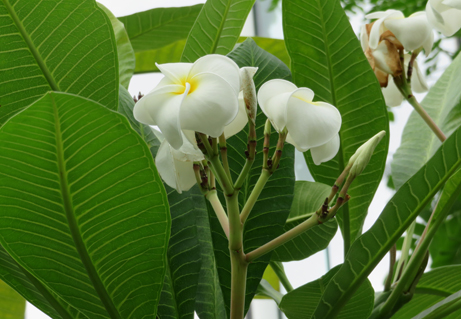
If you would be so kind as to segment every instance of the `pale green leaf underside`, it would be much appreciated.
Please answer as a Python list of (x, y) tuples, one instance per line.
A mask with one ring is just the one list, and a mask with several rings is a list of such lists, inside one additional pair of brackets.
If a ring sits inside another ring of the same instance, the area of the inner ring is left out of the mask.
[(14, 290), (5, 283), (0, 280), (0, 313), (2, 319), (23, 319), (25, 314), (25, 310), (26, 304), (25, 299)]
[[(426, 162), (435, 152), (441, 143), (432, 131), (415, 111), (413, 111), (404, 129), (400, 146), (394, 155), (391, 165), (394, 184), (397, 189), (422, 167)], [(448, 137), (455, 129), (461, 125), (461, 83), (461, 56), (458, 56), (446, 70), (429, 92), (421, 103), (422, 106), (430, 116)]]
[[(291, 67), (294, 83), (300, 87), (308, 87), (315, 92), (315, 101), (325, 101), (337, 107), (342, 114), (341, 139), (341, 149), (334, 159), (319, 166), (313, 163), (308, 153), (305, 154), (309, 167), (316, 181), (332, 186), (347, 162), (358, 147), (381, 130), (388, 131), (387, 111), (378, 82), (363, 53), (361, 47), (345, 13), (338, 0), (284, 0), (283, 6), (284, 34), (287, 48), (291, 58)], [(351, 242), (361, 233), (368, 207), (378, 186), (384, 171), (388, 146), (388, 133), (378, 146), (364, 173), (357, 179), (349, 190), (351, 199), (338, 215), (339, 222), (344, 233), (344, 228), (349, 229)]]
[(249, 13), (254, 4), (255, 0), (210, 0), (205, 3), (190, 32), (181, 59), (184, 62), (194, 62), (199, 58), (206, 55), (215, 53), (225, 55), (231, 51), (236, 43)]
[(111, 109), (116, 109), (118, 104), (118, 65), (114, 35), (110, 21), (94, 0), (40, 1), (18, 0), (0, 0), (0, 124), (4, 123), (7, 119), (51, 90), (73, 93), (96, 101)]
[(0, 187), (2, 191), (0, 198), (0, 241), (11, 256), (24, 268), (66, 302), (83, 312), (89, 318), (154, 318), (164, 275), (165, 256), (170, 224), (166, 194), (156, 171), (150, 152), (140, 137), (133, 131), (125, 118), (90, 100), (63, 93), (49, 93), (12, 119), (0, 129), (0, 151), (2, 159), (0, 167)]
[[(302, 260), (326, 248), (336, 233), (338, 225), (335, 218), (327, 223), (314, 227), (280, 247), (274, 250), (272, 256), (272, 260), (277, 261), (285, 261)], [(287, 221), (287, 223), (284, 228), (285, 232), (295, 227), (315, 213), (324, 202), (326, 197), (330, 194), (331, 187), (320, 183), (301, 181), (297, 181), (295, 185), (295, 189), (293, 201)]]
[(333, 318), (352, 294), (365, 279), (398, 239), (447, 180), (458, 168), (461, 163), (461, 129), (458, 129), (441, 147), (422, 169), (418, 171), (410, 180), (403, 185), (386, 206), (378, 219), (368, 231), (358, 238), (351, 248), (342, 267), (327, 288), (317, 308), (313, 318)]

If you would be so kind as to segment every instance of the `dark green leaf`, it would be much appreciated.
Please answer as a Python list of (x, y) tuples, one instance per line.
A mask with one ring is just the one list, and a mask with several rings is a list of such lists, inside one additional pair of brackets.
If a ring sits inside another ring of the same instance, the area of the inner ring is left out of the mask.
[(199, 58), (206, 55), (215, 53), (224, 55), (229, 53), (234, 47), (240, 35), (242, 29), (255, 0), (208, 0), (203, 7), (188, 36), (184, 51), (181, 58), (182, 62), (194, 62)]
[(34, 104), (8, 121), (0, 130), (0, 148), (3, 159), (0, 169), (2, 195), (0, 199), (0, 242), (10, 255), (25, 269), (68, 303), (81, 311), (90, 318), (154, 318), (164, 276), (167, 243), (169, 238), (170, 220), (166, 195), (148, 149), (140, 137), (132, 130), (124, 117), (90, 100), (64, 93), (48, 93)]
[[(332, 219), (328, 223), (312, 228), (304, 233), (275, 250), (272, 256), (272, 260), (279, 261), (285, 261), (302, 260), (326, 248), (334, 236), (337, 230), (337, 224), (336, 219)], [(284, 232), (288, 231), (301, 223), (310, 217), (323, 203), (330, 193), (332, 187), (320, 183), (301, 181), (296, 181), (293, 203), (291, 207), (290, 214), (284, 227)]]
[[(309, 318), (314, 313), (315, 307), (320, 300), (323, 292), (328, 284), (339, 269), (339, 265), (320, 278), (302, 286), (290, 292), (283, 297), (279, 307), (289, 319), (302, 319)], [(337, 318), (344, 319), (366, 319), (372, 313), (374, 302), (374, 291), (369, 281), (366, 280), (339, 314)]]
[(119, 74), (120, 84), (126, 89), (128, 89), (129, 84), (134, 72), (136, 62), (135, 59), (135, 55), (127, 33), (125, 29), (123, 24), (113, 15), (111, 11), (104, 6), (98, 2), (98, 6), (103, 9), (106, 14), (109, 18), (112, 24), (114, 31), (117, 48), (119, 67)]
[[(404, 129), (400, 146), (394, 155), (391, 166), (393, 179), (395, 185), (397, 189), (422, 167), (438, 148), (441, 143), (432, 131), (415, 111), (413, 111)], [(421, 103), (422, 106), (444, 133), (448, 136), (461, 124), (461, 90), (458, 89), (461, 85), (461, 55), (449, 66)]]
[(9, 286), (7, 284), (0, 280), (0, 313), (2, 319), (24, 319), (25, 314), (25, 310), (26, 304), (25, 299)]
[(461, 290), (457, 292), (442, 300), (436, 304), (425, 310), (413, 318), (411, 319), (422, 319), (426, 318), (429, 319), (446, 318), (450, 317), (455, 318), (459, 318), (459, 315), (461, 315)]
[(458, 129), (441, 147), (422, 169), (418, 171), (412, 178), (401, 187), (386, 206), (375, 224), (353, 244), (346, 258), (344, 265), (328, 286), (317, 308), (313, 318), (333, 318), (347, 301), (351, 294), (357, 289), (392, 246), (426, 206), (432, 198), (448, 179), (458, 168), (461, 163), (461, 129)]
[(96, 101), (111, 109), (117, 109), (119, 82), (117, 52), (113, 29), (109, 19), (93, 0), (44, 1), (14, 0), (2, 0), (0, 6), (0, 125), (13, 115), (32, 103), (47, 92), (52, 90), (73, 93)]
[(440, 227), (437, 233), (436, 233), (429, 249), (433, 261), (431, 267), (435, 268), (447, 265), (457, 264), (461, 264), (461, 212), (458, 212), (449, 217)]
[(193, 6), (165, 8), (157, 8), (143, 12), (136, 13), (131, 15), (117, 18), (124, 24), (125, 27), (135, 52), (159, 49), (180, 40), (184, 40), (188, 37), (189, 33), (203, 6), (201, 3)]
[[(341, 147), (335, 159), (319, 166), (314, 165), (308, 153), (304, 153), (314, 180), (332, 186), (349, 159), (358, 147), (380, 131), (389, 132), (387, 109), (384, 103), (380, 87), (355, 35), (347, 17), (338, 0), (285, 0), (283, 4), (283, 13), (285, 41), (291, 58), (294, 83), (300, 87), (308, 87), (316, 93), (315, 100), (325, 101), (337, 107), (342, 114)], [(349, 191), (351, 199), (341, 210), (338, 216), (340, 226), (346, 241), (352, 242), (361, 234), (368, 207), (378, 186), (384, 171), (388, 146), (388, 133), (377, 147), (373, 156), (364, 173), (357, 178)]]

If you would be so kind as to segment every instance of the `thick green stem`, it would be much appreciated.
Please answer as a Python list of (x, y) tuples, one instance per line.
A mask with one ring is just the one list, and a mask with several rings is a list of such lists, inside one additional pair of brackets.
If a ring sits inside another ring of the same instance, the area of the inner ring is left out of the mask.
[(227, 238), (229, 238), (229, 223), (228, 218), (220, 201), (217, 195), (217, 191), (215, 190), (210, 190), (206, 195), (206, 197), (212, 206), (215, 213)]
[(443, 142), (446, 140), (446, 136), (444, 134), (434, 121), (432, 119), (429, 115), (422, 107), (413, 95), (410, 95), (406, 96), (407, 101), (411, 104), (416, 111), (423, 119), (426, 123), (439, 139), (439, 140)]
[(271, 268), (272, 268), (287, 292), (289, 292), (293, 290), (293, 287), (288, 279), (284, 270), (283, 264), (280, 262), (271, 261), (270, 264)]
[(266, 169), (263, 169), (261, 174), (244, 207), (242, 210), (240, 217), (242, 224), (244, 224), (254, 206), (260, 195), (271, 175), (270, 171)]
[(401, 276), (402, 273), (407, 266), (407, 261), (412, 244), (414, 231), (416, 224), (416, 219), (409, 227), (406, 232), (406, 235), (402, 246), (401, 255), (399, 260), (397, 264), (397, 270), (395, 274), (394, 283), (398, 281)]
[(231, 251), (241, 251), (243, 248), (243, 229), (242, 224), (240, 220), (239, 207), (238, 198), (238, 194), (234, 194), (226, 197), (227, 208), (229, 223), (229, 248)]
[(227, 146), (226, 139), (224, 133), (219, 137), (219, 146), (221, 155), (221, 159), (223, 164), (223, 167), (228, 177), (229, 181), (232, 181), (230, 170), (227, 153)]
[(248, 262), (251, 262), (264, 255), (268, 253), (291, 240), (300, 235), (309, 229), (320, 224), (318, 218), (319, 217), (315, 214), (308, 219), (302, 223), (283, 234), (262, 246), (245, 255)]
[(244, 319), (245, 303), (245, 299), (246, 285), (248, 264), (245, 260), (245, 257), (242, 250), (236, 251), (231, 251), (231, 300), (230, 319)]

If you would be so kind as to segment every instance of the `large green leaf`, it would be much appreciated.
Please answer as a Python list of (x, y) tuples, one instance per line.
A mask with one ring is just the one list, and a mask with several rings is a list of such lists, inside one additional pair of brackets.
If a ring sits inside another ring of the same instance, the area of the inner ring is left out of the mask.
[(441, 225), (438, 232), (436, 233), (429, 249), (433, 261), (431, 267), (435, 268), (447, 265), (457, 264), (461, 264), (461, 212), (458, 212), (454, 214)]
[(353, 244), (342, 267), (329, 284), (317, 308), (313, 318), (333, 318), (347, 301), (350, 296), (360, 285), (403, 233), (410, 225), (452, 174), (457, 170), (461, 163), (461, 129), (458, 129), (441, 147), (429, 161), (408, 181), (401, 187), (386, 206), (374, 225)]
[(119, 83), (117, 51), (111, 22), (94, 0), (42, 1), (16, 0), (1, 0), (0, 8), (0, 125), (4, 123), (7, 119), (51, 90), (74, 93), (98, 102), (111, 109), (116, 109), (118, 105), (118, 93)]
[[(334, 236), (337, 230), (337, 223), (335, 218), (326, 223), (310, 229), (294, 239), (274, 250), (272, 256), (272, 260), (279, 261), (285, 261), (302, 260), (326, 248)], [(290, 214), (284, 227), (284, 232), (288, 231), (301, 223), (310, 217), (320, 207), (331, 192), (331, 187), (320, 183), (301, 181), (296, 181), (293, 203), (290, 210)]]
[(0, 187), (2, 191), (0, 198), (0, 242), (14, 260), (66, 302), (81, 311), (90, 318), (154, 318), (164, 276), (166, 248), (169, 237), (170, 221), (166, 194), (155, 167), (149, 150), (140, 137), (133, 131), (124, 117), (90, 100), (64, 93), (48, 93), (41, 99), (13, 118), (0, 129), (0, 152), (3, 160), (0, 169)]
[(0, 313), (2, 319), (23, 319), (25, 314), (25, 310), (26, 304), (25, 299), (14, 290), (5, 283), (0, 280)]
[[(290, 292), (283, 297), (279, 307), (289, 319), (302, 319), (309, 318), (314, 312), (316, 306), (320, 299), (325, 288), (339, 269), (340, 266), (336, 266), (323, 276), (316, 280), (308, 283)], [(338, 316), (341, 319), (366, 319), (372, 313), (374, 302), (374, 291), (369, 281), (367, 279), (360, 287)]]
[(461, 290), (460, 290), (427, 309), (423, 311), (416, 316), (411, 319), (425, 319), (423, 318), (432, 319), (442, 318), (447, 319), (447, 318), (454, 319), (459, 318), (461, 314)]
[(423, 275), (417, 285), (413, 299), (402, 307), (391, 319), (406, 319), (414, 317), (422, 311), (441, 301), (445, 298), (458, 291), (461, 290), (461, 266), (457, 265), (458, 266), (450, 266), (437, 268)]
[(123, 24), (112, 14), (112, 12), (103, 5), (98, 2), (98, 6), (103, 9), (106, 14), (109, 18), (112, 24), (114, 31), (117, 48), (119, 67), (119, 77), (120, 83), (124, 88), (128, 89), (130, 81), (134, 73), (135, 66), (136, 62), (135, 59), (135, 55), (127, 33), (125, 29)]
[[(187, 40), (183, 39), (160, 48), (146, 51), (136, 52), (136, 64), (135, 73), (160, 72), (155, 64), (156, 63), (160, 64), (165, 63), (179, 62)], [(283, 40), (260, 37), (252, 37), (259, 47), (274, 55), (287, 65), (290, 65), (290, 59), (286, 50), (285, 44)], [(247, 39), (245, 37), (240, 37), (238, 41), (240, 43)]]
[[(415, 111), (413, 111), (404, 129), (401, 141), (401, 145), (393, 156), (393, 160), (391, 165), (394, 184), (397, 189), (422, 167), (438, 148), (441, 143), (432, 131)], [(434, 85), (421, 103), (422, 106), (441, 129), (448, 136), (458, 127), (461, 125), (461, 90), (459, 90), (461, 83), (461, 56), (458, 56)]]
[(5, 282), (28, 301), (45, 313), (54, 319), (89, 319), (80, 312), (66, 303), (55, 294), (54, 294), (23, 268), (7, 253), (0, 244), (0, 279)]
[(185, 7), (157, 8), (143, 12), (136, 13), (131, 15), (117, 18), (124, 24), (134, 50), (136, 52), (159, 49), (180, 40), (184, 40), (188, 37), (189, 33), (203, 6), (201, 3), (196, 5)]
[[(273, 239), (281, 234), (292, 203), (295, 179), (294, 172), (294, 148), (288, 143), (284, 149), (280, 166), (268, 182), (265, 187), (246, 222), (244, 232), (244, 244), (245, 252), (249, 252)], [(249, 39), (228, 55), (241, 67), (246, 66), (260, 67), (254, 78), (257, 90), (266, 81), (276, 78), (290, 79), (290, 71), (280, 60), (259, 48), (253, 40)], [(210, 221), (212, 229), (213, 243), (221, 287), (227, 312), (230, 308), (230, 295), (231, 277), (230, 258), (227, 239), (211, 209), (210, 214)], [(253, 166), (240, 191), (239, 199), (241, 207), (248, 198), (262, 171), (263, 154), (262, 147), (264, 137), (263, 132), (266, 118), (259, 108), (256, 123), (258, 152)], [(234, 182), (242, 169), (246, 159), (245, 154), (247, 147), (247, 127), (242, 132), (230, 138), (227, 142), (229, 163), (232, 177)], [(246, 294), (246, 307), (248, 307), (262, 278), (264, 271), (270, 260), (270, 253), (249, 264)], [(277, 140), (275, 132), (271, 142), (270, 152), (274, 153)]]
[[(342, 125), (340, 133), (341, 146), (337, 156), (333, 160), (318, 166), (314, 165), (308, 153), (305, 154), (309, 168), (315, 180), (332, 186), (349, 159), (358, 147), (380, 131), (389, 131), (387, 111), (378, 82), (364, 54), (346, 15), (338, 0), (284, 0), (283, 5), (284, 35), (286, 44), (292, 63), (291, 67), (294, 83), (300, 87), (310, 87), (316, 94), (315, 100), (325, 101), (337, 107), (342, 114)], [(373, 156), (364, 173), (359, 176), (349, 190), (351, 200), (341, 209), (338, 218), (346, 243), (353, 242), (362, 232), (362, 228), (369, 205), (379, 184), (384, 171), (388, 146), (388, 133), (377, 147)]]
[(208, 0), (203, 7), (190, 32), (181, 58), (182, 62), (194, 62), (199, 58), (206, 55), (215, 53), (224, 55), (229, 53), (234, 47), (240, 35), (242, 29), (255, 0)]
[(201, 258), (196, 219), (196, 209), (204, 208), (199, 206), (197, 207), (193, 197), (192, 197), (194, 190), (180, 194), (175, 190), (167, 186), (168, 198), (170, 205), (171, 220), (172, 224), (171, 229), (171, 236), (168, 248), (168, 263), (166, 276), (159, 305), (158, 314), (161, 318), (175, 318), (182, 319), (189, 318), (194, 319), (195, 301), (201, 265)]

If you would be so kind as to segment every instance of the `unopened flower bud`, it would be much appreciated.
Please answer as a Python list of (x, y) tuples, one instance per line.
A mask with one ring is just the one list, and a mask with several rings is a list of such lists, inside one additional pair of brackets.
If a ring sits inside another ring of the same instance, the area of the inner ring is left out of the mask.
[(256, 118), (257, 112), (257, 101), (255, 85), (253, 79), (253, 78), (259, 68), (252, 67), (245, 67), (240, 69), (241, 87), (242, 92), (243, 90), (243, 95), (247, 114), (248, 118), (254, 123)]
[(349, 178), (355, 178), (360, 175), (368, 164), (371, 158), (376, 147), (379, 143), (386, 133), (385, 131), (381, 131), (370, 139), (368, 141), (358, 148), (354, 155), (350, 159), (348, 165), (352, 165), (351, 166), (349, 174)]

